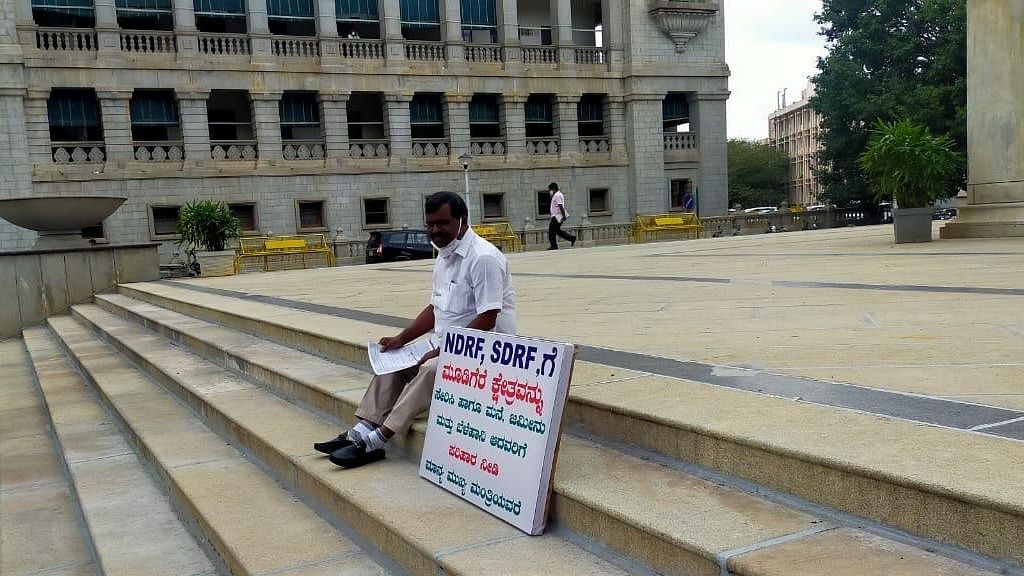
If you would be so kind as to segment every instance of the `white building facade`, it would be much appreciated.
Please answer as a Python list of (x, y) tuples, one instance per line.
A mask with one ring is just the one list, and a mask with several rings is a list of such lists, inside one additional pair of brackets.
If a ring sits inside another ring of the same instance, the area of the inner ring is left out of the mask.
[(802, 91), (801, 98), (798, 102), (784, 106), (769, 116), (769, 134), (768, 143), (782, 150), (789, 157), (789, 170), (786, 185), (790, 205), (807, 205), (816, 204), (823, 189), (814, 174), (817, 154), (820, 150), (821, 115), (810, 106), (809, 100), (814, 94), (814, 84), (810, 84)]
[[(473, 220), (510, 222), (515, 229), (547, 221), (546, 184), (557, 181), (567, 194), (569, 212), (594, 224), (629, 222), (635, 214), (682, 210), (683, 194), (696, 190), (702, 216), (726, 212), (726, 106), (729, 72), (724, 60), (724, 9), (723, 2), (591, 0), (5, 0), (0, 43), (0, 196), (120, 194), (129, 198), (119, 211), (89, 232), (112, 242), (171, 241), (179, 208), (190, 200), (215, 199), (229, 203), (247, 233), (336, 232), (357, 239), (378, 228), (422, 227), (424, 196), (440, 190), (463, 192), (462, 156), (469, 153)], [(0, 250), (31, 247), (35, 235), (0, 220)], [(161, 257), (170, 258), (171, 242), (165, 242)]]

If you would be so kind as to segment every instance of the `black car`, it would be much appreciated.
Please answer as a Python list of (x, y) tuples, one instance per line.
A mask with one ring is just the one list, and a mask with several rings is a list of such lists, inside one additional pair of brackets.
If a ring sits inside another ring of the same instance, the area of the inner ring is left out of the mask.
[(949, 220), (957, 217), (957, 208), (936, 208), (933, 213), (933, 220)]
[(386, 262), (404, 261), (434, 258), (434, 251), (426, 230), (398, 230), (396, 231), (379, 231), (371, 232), (366, 248), (366, 256), (365, 260), (367, 264)]

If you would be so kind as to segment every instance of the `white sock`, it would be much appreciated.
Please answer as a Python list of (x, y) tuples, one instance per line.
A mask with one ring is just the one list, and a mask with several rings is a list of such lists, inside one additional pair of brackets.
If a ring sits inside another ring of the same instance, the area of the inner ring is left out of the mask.
[(386, 440), (383, 435), (379, 429), (377, 429), (365, 436), (366, 451), (369, 452), (385, 448)]
[[(374, 428), (368, 427), (361, 419), (350, 431), (348, 438), (351, 441), (355, 441), (361, 438), (364, 438), (372, 432)], [(352, 431), (356, 436), (358, 437), (353, 437)]]

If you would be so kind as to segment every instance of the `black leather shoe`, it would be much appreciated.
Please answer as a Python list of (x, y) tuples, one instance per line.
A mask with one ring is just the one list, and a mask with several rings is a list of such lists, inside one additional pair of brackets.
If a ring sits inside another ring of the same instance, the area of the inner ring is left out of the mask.
[(382, 449), (367, 451), (364, 443), (358, 442), (337, 450), (329, 456), (330, 461), (336, 465), (346, 468), (355, 468), (384, 459), (386, 450)]
[(353, 445), (352, 441), (348, 439), (348, 435), (349, 431), (345, 431), (334, 439), (324, 442), (314, 443), (314, 449), (322, 453), (329, 455), (338, 450)]

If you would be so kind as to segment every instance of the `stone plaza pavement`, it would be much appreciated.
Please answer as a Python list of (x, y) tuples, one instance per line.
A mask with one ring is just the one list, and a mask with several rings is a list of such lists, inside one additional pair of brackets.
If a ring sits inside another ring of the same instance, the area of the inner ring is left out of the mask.
[[(779, 380), (777, 390), (757, 384), (757, 391), (815, 401), (815, 394), (803, 386), (837, 382), (1024, 411), (1024, 241), (1017, 239), (947, 240), (917, 245), (892, 245), (892, 226), (867, 227), (510, 255), (521, 333), (594, 347), (583, 352), (586, 359), (623, 368), (642, 368), (644, 359), (614, 357), (616, 349), (680, 361), (648, 371), (689, 378), (698, 373), (712, 376), (758, 376), (760, 371), (801, 378)], [(429, 297), (429, 261), (193, 280), (190, 284), (257, 295), (286, 306), (316, 304), (329, 314), (375, 313), (398, 327), (419, 311)], [(876, 412), (870, 405), (889, 402), (883, 395), (846, 406)], [(835, 390), (821, 403), (832, 404)]]

